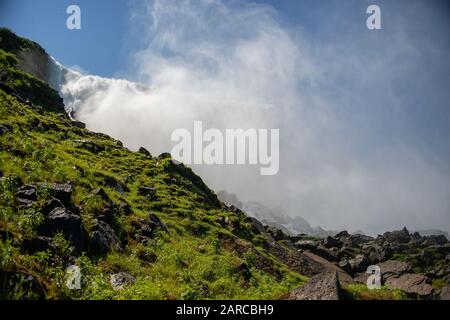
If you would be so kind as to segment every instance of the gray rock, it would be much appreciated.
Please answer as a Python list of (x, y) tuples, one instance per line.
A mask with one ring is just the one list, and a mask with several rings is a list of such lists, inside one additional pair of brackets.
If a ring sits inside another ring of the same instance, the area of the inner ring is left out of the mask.
[(402, 275), (399, 277), (390, 277), (385, 283), (387, 287), (394, 289), (398, 289), (402, 290), (408, 294), (422, 298), (429, 298), (433, 293), (433, 289), (431, 285), (427, 283), (428, 279), (427, 277), (421, 274), (416, 274), (408, 273)]
[(439, 299), (442, 300), (448, 300), (446, 301), (450, 300), (450, 286), (446, 286), (442, 288), (440, 292)]
[(388, 232), (384, 233), (382, 237), (384, 241), (398, 243), (407, 243), (411, 240), (411, 236), (409, 232), (406, 228), (401, 229), (403, 230)]
[(110, 283), (112, 286), (114, 290), (122, 290), (127, 286), (134, 284), (136, 280), (133, 276), (127, 273), (123, 272), (118, 272), (120, 273), (112, 274), (110, 277)]
[(290, 300), (340, 300), (340, 285), (337, 274), (336, 272), (325, 272), (313, 277), (309, 282), (302, 286), (294, 290), (288, 295), (287, 299)]
[(400, 276), (405, 273), (407, 273), (411, 271), (411, 266), (407, 263), (402, 261), (392, 260), (388, 260), (388, 261), (381, 263), (378, 265), (380, 268), (382, 276), (385, 281), (391, 277), (396, 277)]
[[(378, 264), (381, 274), (383, 282), (392, 277), (399, 277), (404, 274), (410, 272), (412, 268), (408, 263), (401, 261), (394, 260), (391, 260)], [(367, 274), (366, 271), (355, 274), (354, 278), (355, 282), (361, 283), (365, 284), (370, 274)]]

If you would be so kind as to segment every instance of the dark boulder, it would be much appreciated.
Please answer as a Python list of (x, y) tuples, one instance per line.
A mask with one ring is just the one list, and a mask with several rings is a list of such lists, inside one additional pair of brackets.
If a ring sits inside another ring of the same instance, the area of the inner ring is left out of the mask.
[(156, 199), (156, 189), (151, 187), (147, 187), (143, 186), (145, 187), (139, 187), (138, 192), (139, 195), (150, 198), (151, 199)]
[(273, 227), (267, 227), (266, 229), (267, 233), (268, 233), (277, 241), (284, 240), (288, 239), (288, 236), (281, 230), (277, 228)]
[(127, 216), (131, 215), (133, 212), (131, 207), (126, 201), (122, 201), (119, 205), (118, 209), (119, 213), (119, 214)]
[(347, 259), (343, 258), (338, 264), (339, 268), (340, 268), (346, 272), (348, 273), (352, 273), (353, 272), (352, 267)]
[(160, 160), (164, 159), (168, 159), (172, 158), (171, 154), (169, 153), (163, 153), (159, 155), (158, 158)]
[(355, 273), (365, 271), (370, 264), (368, 260), (365, 255), (360, 254), (355, 257), (356, 258), (351, 259), (348, 261), (350, 265), (352, 274)]
[(99, 197), (107, 206), (111, 206), (114, 204), (113, 202), (103, 188), (97, 188), (99, 189), (95, 189), (91, 194), (91, 196), (95, 197)]
[(340, 232), (333, 237), (340, 240), (342, 240), (343, 238), (347, 238), (350, 237), (350, 234), (346, 231), (342, 231)]
[(268, 233), (266, 231), (263, 224), (260, 221), (253, 217), (248, 217), (247, 220), (251, 225), (252, 232), (256, 234), (260, 234), (264, 236), (267, 240), (270, 243), (276, 240)]
[(13, 300), (17, 299), (26, 300), (41, 300), (45, 299), (45, 290), (43, 286), (40, 282), (37, 277), (27, 273), (18, 271), (12, 272), (4, 271), (0, 270), (0, 300)]
[(150, 224), (154, 229), (158, 229), (166, 232), (168, 231), (166, 226), (161, 220), (158, 216), (152, 213), (149, 213), (148, 220)]
[(62, 208), (66, 207), (64, 205), (59, 199), (53, 197), (47, 201), (46, 202), (43, 207), (42, 206), (41, 212), (46, 216), (52, 211), (57, 208)]
[(37, 193), (36, 186), (32, 185), (24, 185), (19, 188), (16, 193), (16, 198), (19, 204), (24, 205), (29, 205), (36, 201), (37, 201)]
[(81, 252), (86, 248), (87, 240), (87, 233), (84, 227), (82, 220), (80, 216), (76, 215), (64, 208), (56, 208), (50, 212), (46, 218), (43, 224), (39, 227), (38, 232), (41, 235), (51, 237), (60, 232), (64, 235), (66, 239), (70, 242), (77, 252)]
[(86, 128), (86, 124), (80, 121), (72, 120), (71, 122), (70, 120), (70, 125), (74, 127), (81, 128), (79, 129), (84, 129)]
[(443, 245), (447, 244), (449, 242), (446, 237), (447, 236), (441, 235), (430, 235), (432, 236), (428, 236), (424, 237), (426, 246)]
[(157, 231), (161, 230), (162, 231), (168, 232), (167, 228), (163, 222), (155, 215), (152, 213), (150, 213), (148, 219), (137, 218), (130, 224), (137, 230), (131, 236), (139, 241), (144, 242), (151, 239), (155, 237)]
[(113, 229), (107, 224), (101, 221), (97, 221), (97, 224), (94, 226), (89, 243), (89, 250), (91, 254), (98, 255), (103, 255), (109, 253), (109, 252), (120, 251), (122, 250), (119, 240), (116, 235)]
[(334, 262), (338, 262), (339, 260), (337, 253), (337, 252), (328, 249), (321, 245), (320, 245), (310, 251), (321, 257), (329, 261)]
[(144, 147), (140, 147), (138, 151), (139, 153), (144, 155), (146, 157), (151, 158), (152, 156), (150, 152), (146, 149)]
[(351, 241), (351, 246), (359, 246), (367, 243), (375, 239), (372, 238), (372, 237), (364, 235), (358, 234), (354, 234), (349, 237), (350, 243)]
[(114, 189), (121, 194), (125, 193), (130, 191), (126, 184), (122, 182), (111, 176), (105, 176), (104, 180), (104, 184), (109, 187)]
[(339, 247), (342, 246), (342, 242), (335, 238), (330, 236), (328, 236), (323, 242), (324, 247), (329, 248), (335, 247)]
[(48, 251), (54, 252), (56, 251), (56, 247), (51, 238), (47, 237), (39, 236), (29, 239), (25, 239), (22, 244), (21, 248), (25, 253), (32, 254), (37, 253), (35, 252)]
[(235, 273), (239, 274), (243, 279), (243, 280), (247, 282), (251, 279), (252, 275), (249, 266), (245, 263), (244, 262), (240, 264), (235, 268)]
[(12, 131), (12, 127), (10, 125), (4, 124), (0, 124), (0, 135), (3, 135), (7, 133)]
[(419, 258), (422, 263), (426, 266), (430, 266), (433, 262), (434, 261), (434, 257), (433, 252), (429, 251), (431, 250), (423, 249), (420, 254)]
[(40, 183), (38, 186), (48, 191), (50, 195), (59, 200), (66, 206), (69, 206), (71, 202), (71, 199), (73, 191), (73, 186), (69, 183)]
[(252, 230), (255, 234), (261, 234), (266, 233), (266, 231), (263, 224), (260, 221), (253, 217), (248, 217), (246, 220), (251, 224)]

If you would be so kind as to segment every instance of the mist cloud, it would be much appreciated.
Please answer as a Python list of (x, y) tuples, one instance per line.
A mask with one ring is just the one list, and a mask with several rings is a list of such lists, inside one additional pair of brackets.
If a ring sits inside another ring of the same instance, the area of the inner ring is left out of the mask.
[[(431, 55), (440, 55), (439, 47), (434, 46), (433, 52), (424, 51), (404, 30), (402, 21), (391, 27), (387, 36), (344, 34), (334, 41), (322, 42), (312, 39), (300, 29), (289, 28), (281, 23), (279, 14), (269, 5), (213, 0), (196, 1), (154, 1), (136, 4), (131, 21), (145, 47), (131, 56), (132, 68), (126, 78), (136, 81), (108, 79), (72, 72), (62, 90), (67, 105), (76, 110), (78, 118), (86, 123), (88, 128), (110, 134), (133, 150), (145, 145), (154, 154), (171, 151), (171, 131), (180, 128), (192, 129), (194, 120), (201, 120), (207, 128), (280, 128), (280, 173), (273, 177), (261, 177), (256, 166), (193, 166), (195, 170), (216, 190), (224, 189), (237, 194), (243, 201), (254, 200), (285, 208), (291, 215), (300, 215), (316, 225), (331, 229), (361, 229), (366, 232), (374, 233), (406, 226), (412, 229), (440, 228), (450, 230), (450, 173), (446, 154), (437, 153), (419, 144), (408, 121), (410, 95), (434, 95), (438, 106), (442, 101), (433, 88), (418, 87), (422, 82), (412, 84), (406, 89), (418, 89), (406, 94), (401, 84), (419, 76), (424, 78), (424, 84), (432, 75), (421, 68)], [(381, 52), (372, 48), (388, 48)]]

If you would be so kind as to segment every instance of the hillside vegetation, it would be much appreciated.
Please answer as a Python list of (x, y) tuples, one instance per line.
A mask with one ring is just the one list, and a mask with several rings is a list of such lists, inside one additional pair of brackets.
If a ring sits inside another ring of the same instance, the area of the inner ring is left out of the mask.
[[(130, 151), (119, 142), (105, 135), (88, 131), (81, 123), (73, 121), (65, 114), (61, 98), (46, 83), (17, 69), (18, 51), (36, 48), (37, 44), (15, 36), (9, 30), (1, 29), (0, 56), (1, 81), (0, 90), (0, 290), (2, 299), (40, 298), (109, 299), (276, 299), (307, 279), (293, 271), (264, 250), (265, 239), (252, 226), (252, 220), (236, 208), (220, 203), (215, 195), (191, 169), (173, 162), (167, 153), (154, 158), (143, 148), (138, 152)], [(81, 290), (69, 290), (66, 285), (66, 267), (75, 265), (81, 268)], [(114, 286), (112, 275), (124, 278), (124, 285)]]

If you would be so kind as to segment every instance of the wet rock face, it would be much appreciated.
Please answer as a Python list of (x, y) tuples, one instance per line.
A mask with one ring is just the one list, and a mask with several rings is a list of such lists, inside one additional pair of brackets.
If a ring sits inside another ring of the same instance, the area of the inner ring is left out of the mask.
[(340, 285), (337, 274), (338, 273), (326, 272), (318, 275), (312, 278), (309, 282), (302, 286), (294, 290), (288, 295), (287, 299), (290, 300), (339, 300), (341, 296), (340, 291)]

